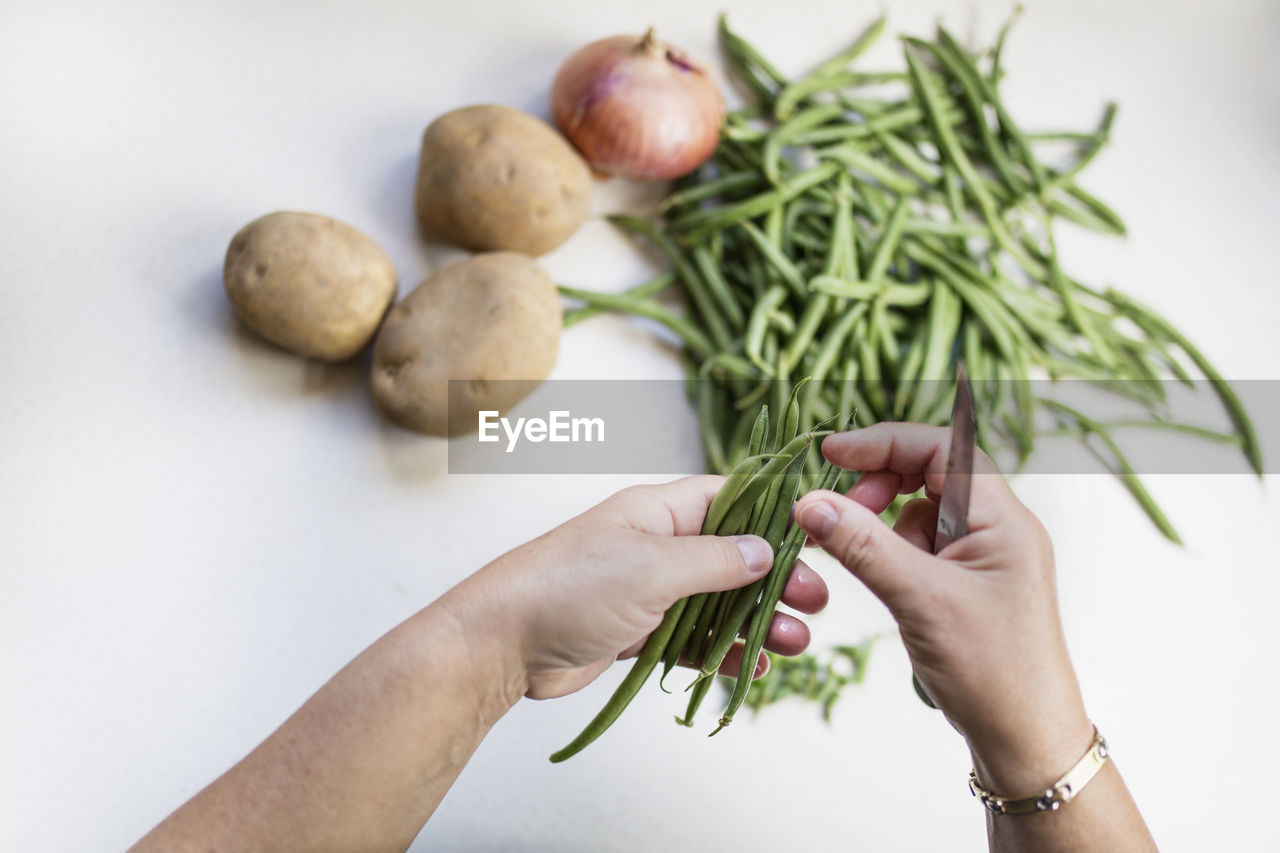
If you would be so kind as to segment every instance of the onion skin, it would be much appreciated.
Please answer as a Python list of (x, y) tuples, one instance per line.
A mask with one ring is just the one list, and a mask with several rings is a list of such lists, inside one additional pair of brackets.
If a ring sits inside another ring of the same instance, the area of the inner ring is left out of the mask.
[(554, 120), (596, 172), (642, 180), (666, 180), (689, 173), (706, 161), (716, 149), (725, 112), (724, 100), (705, 67), (671, 45), (657, 40), (651, 28), (643, 37), (619, 36), (590, 43), (573, 54), (558, 71), (552, 86), (551, 97)]

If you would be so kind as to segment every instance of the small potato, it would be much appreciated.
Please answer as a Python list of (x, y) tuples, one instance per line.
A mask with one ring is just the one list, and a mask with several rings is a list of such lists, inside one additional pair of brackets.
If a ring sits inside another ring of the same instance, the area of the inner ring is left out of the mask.
[(416, 214), (425, 232), (449, 243), (475, 251), (508, 250), (535, 256), (547, 253), (563, 243), (581, 225), (589, 210), (591, 179), (588, 165), (564, 138), (547, 123), (513, 108), (480, 104), (451, 111), (432, 122), (423, 136), (416, 191)]
[[(531, 392), (550, 373), (556, 358), (562, 322), (556, 287), (548, 275), (528, 257), (507, 251), (478, 255), (440, 269), (411, 292), (389, 312), (375, 342), (372, 372), (373, 397), (380, 410), (393, 422), (408, 429), (436, 436), (457, 435), (476, 428), (479, 410), (507, 411)], [(449, 380), (467, 380), (466, 385), (455, 391), (454, 403), (464, 402), (450, 410)]]
[(363, 233), (337, 220), (314, 213), (274, 212), (248, 223), (235, 236), (228, 247), (224, 269), (224, 286), (234, 311), (244, 324), (265, 339), (299, 355), (335, 362), (352, 358), (366, 347), (397, 292), (397, 280), (393, 265), (382, 249)]

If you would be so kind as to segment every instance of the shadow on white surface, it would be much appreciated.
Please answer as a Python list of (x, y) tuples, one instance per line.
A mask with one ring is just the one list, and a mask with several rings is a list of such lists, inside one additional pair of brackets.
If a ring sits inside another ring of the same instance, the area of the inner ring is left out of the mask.
[(194, 334), (221, 337), (230, 343), (245, 376), (256, 389), (274, 394), (324, 395), (338, 398), (348, 396), (364, 385), (369, 366), (368, 351), (342, 363), (329, 363), (300, 357), (260, 338), (241, 323), (227, 303), (223, 290), (221, 267), (206, 270), (184, 293), (180, 312), (190, 321)]
[(384, 465), (391, 478), (402, 485), (415, 485), (446, 476), (448, 467), (446, 439), (423, 436), (382, 421), (378, 433), (378, 443)]

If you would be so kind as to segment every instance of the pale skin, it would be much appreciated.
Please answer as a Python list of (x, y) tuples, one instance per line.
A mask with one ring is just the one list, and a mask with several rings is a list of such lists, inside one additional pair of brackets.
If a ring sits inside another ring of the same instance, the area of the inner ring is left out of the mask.
[[(969, 745), (980, 785), (1008, 799), (1043, 793), (1087, 752), (1094, 735), (1067, 650), (1058, 610), (1052, 542), (1040, 522), (1016, 498), (985, 454), (976, 453), (967, 535), (932, 555), (949, 442), (948, 430), (911, 424), (883, 424), (829, 438), (822, 448), (829, 459), (844, 468), (865, 472), (847, 496), (826, 492), (811, 492), (797, 503), (796, 518), (812, 539), (838, 559), (885, 603), (897, 621), (915, 671), (926, 691)], [(1074, 800), (1058, 811), (1028, 815), (987, 817), (990, 850), (999, 852), (1150, 851), (1157, 848), (1115, 765), (1111, 760)], [(892, 531), (875, 517), (899, 494), (913, 494), (924, 486), (929, 497), (906, 504)]]
[[(258, 748), (163, 821), (135, 846), (135, 850), (403, 850), (413, 841), (489, 729), (522, 698), (554, 698), (579, 690), (620, 658), (634, 655), (670, 605), (691, 593), (741, 587), (767, 571), (771, 553), (761, 538), (696, 535), (720, 478), (695, 476), (666, 485), (629, 488), (547, 534), (498, 558), (381, 638), (338, 673)], [(829, 437), (823, 449), (834, 462), (865, 474), (849, 495), (813, 492), (797, 504), (796, 521), (883, 601), (896, 618), (917, 675), (971, 749), (980, 783), (1009, 798), (1042, 791), (1083, 755), (1093, 738), (1058, 618), (1051, 543), (1034, 516), (1016, 500), (985, 456), (977, 461), (969, 535), (933, 557), (932, 537), (945, 467), (947, 431), (899, 423)], [(992, 851), (1138, 851), (1156, 848), (1114, 764), (1110, 763), (1061, 811), (1023, 817), (987, 817)], [(827, 587), (810, 567), (798, 562), (782, 600), (798, 612), (814, 613), (827, 603)], [(766, 648), (795, 655), (808, 646), (808, 630), (798, 618), (776, 613)], [(875, 516), (897, 493), (916, 491), (923, 484), (933, 498), (910, 503), (892, 531)], [(741, 652), (728, 657), (721, 671), (737, 672)]]

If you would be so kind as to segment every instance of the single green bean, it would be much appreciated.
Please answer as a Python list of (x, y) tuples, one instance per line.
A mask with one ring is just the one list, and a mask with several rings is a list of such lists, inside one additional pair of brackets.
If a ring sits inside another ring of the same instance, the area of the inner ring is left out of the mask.
[(746, 317), (741, 304), (734, 296), (709, 249), (704, 246), (698, 246), (691, 249), (691, 255), (703, 281), (708, 287), (711, 297), (716, 303), (721, 313), (733, 327), (740, 330), (745, 326)]
[(720, 530), (726, 517), (752, 479), (757, 475), (760, 463), (769, 458), (769, 454), (754, 454), (748, 456), (735, 464), (725, 483), (717, 493), (709, 506), (705, 516), (702, 531), (704, 535), (714, 533)]
[[(738, 223), (763, 257), (797, 296), (803, 298), (807, 296), (804, 279), (791, 261), (771, 238), (751, 221)], [(775, 218), (781, 228), (781, 208), (775, 208), (778, 214)]]
[(988, 78), (993, 86), (998, 84), (1003, 74), (1001, 62), (1005, 43), (1009, 32), (1024, 10), (1022, 3), (1016, 3), (1013, 10), (1000, 29), (992, 54), (992, 60), (990, 72)]
[(941, 171), (938, 166), (920, 155), (913, 144), (890, 132), (878, 130), (873, 135), (889, 155), (926, 186), (935, 186), (941, 179)]
[(739, 190), (752, 188), (764, 182), (756, 171), (740, 171), (721, 176), (704, 183), (693, 185), (670, 195), (659, 204), (658, 213), (664, 213)]
[(929, 308), (926, 343), (919, 374), (922, 384), (926, 383), (933, 394), (916, 393), (906, 415), (908, 421), (918, 421), (925, 416), (931, 405), (937, 403), (939, 382), (951, 376), (956, 344), (962, 319), (962, 303), (952, 289), (934, 280), (933, 295)]
[(1055, 215), (1081, 226), (1100, 233), (1122, 236), (1125, 232), (1117, 228), (1115, 224), (1098, 216), (1089, 209), (1076, 206), (1069, 203), (1063, 199), (1055, 196), (1049, 199), (1045, 204), (1046, 210)]
[(1086, 448), (1109, 468), (1136, 500), (1159, 530), (1172, 542), (1179, 545), (1183, 544), (1178, 533), (1145, 487), (1125, 456), (1107, 430), (1098, 423), (1079, 412), (1057, 401), (1042, 398), (1038, 401), (1050, 410), (1067, 416), (1077, 423), (1082, 432), (1095, 435), (1101, 440), (1111, 454), (1110, 460), (1099, 453), (1096, 447), (1085, 441)]
[(786, 355), (784, 362), (786, 366), (784, 373), (790, 374), (800, 362), (802, 357), (809, 347), (820, 325), (825, 317), (831, 298), (824, 294), (818, 294), (811, 297), (801, 317), (795, 334), (785, 349)]
[[(640, 284), (622, 291), (623, 295), (638, 299), (645, 299), (660, 293), (673, 285), (676, 279), (674, 273), (668, 271), (659, 274)], [(568, 328), (582, 321), (601, 314), (608, 313), (609, 309), (598, 305), (590, 305), (565, 311), (563, 315), (563, 328)]]
[(713, 231), (720, 230), (767, 213), (771, 209), (786, 202), (834, 176), (841, 169), (838, 163), (823, 163), (813, 168), (795, 175), (783, 182), (775, 189), (752, 197), (741, 202), (720, 207), (694, 211), (677, 217), (671, 224), (672, 228), (684, 234), (686, 240), (695, 243)]
[(880, 241), (877, 246), (865, 278), (870, 282), (877, 283), (881, 282), (888, 268), (889, 264), (901, 238), (906, 219), (909, 212), (908, 199), (904, 197), (900, 199), (883, 231)]
[[(1226, 433), (1204, 427), (1170, 421), (1141, 419), (1120, 419), (1097, 423), (1098, 425), (1109, 432), (1119, 429), (1152, 429), (1158, 431), (1166, 431), (1239, 447), (1243, 444), (1241, 436), (1236, 433)], [(1049, 437), (1074, 436), (1079, 434), (1079, 429), (1065, 429), (1038, 432), (1040, 436)]]
[(707, 464), (707, 470), (714, 473), (723, 473), (727, 467), (723, 439), (717, 425), (723, 418), (723, 406), (718, 386), (707, 378), (703, 377), (696, 381), (699, 429)]
[(746, 40), (731, 30), (728, 25), (727, 14), (721, 13), (719, 20), (719, 32), (727, 47), (732, 47), (733, 55), (738, 58), (755, 66), (762, 72), (775, 84), (780, 87), (785, 87), (789, 81)]
[(1108, 143), (1110, 139), (1111, 128), (1117, 112), (1117, 105), (1113, 102), (1109, 102), (1106, 107), (1098, 130), (1089, 136), (1093, 144), (1089, 148), (1075, 163), (1060, 173), (1054, 175), (1050, 179), (1048, 188), (1054, 188), (1065, 185), (1090, 164)]
[(893, 369), (897, 366), (900, 356), (899, 344), (897, 338), (897, 334), (889, 318), (887, 306), (882, 297), (878, 295), (872, 303), (870, 315), (872, 327), (876, 330), (876, 338), (879, 344), (882, 357), (882, 365), (891, 369), (891, 375), (896, 375), (897, 371)]
[(1141, 326), (1158, 331), (1181, 349), (1210, 382), (1233, 424), (1241, 436), (1244, 453), (1256, 474), (1261, 477), (1264, 471), (1260, 444), (1251, 421), (1234, 390), (1213, 365), (1191, 341), (1161, 316), (1132, 298), (1113, 290), (1107, 290), (1106, 297)]
[(1078, 186), (1074, 181), (1066, 184), (1066, 192), (1073, 198), (1082, 204), (1091, 215), (1108, 226), (1112, 233), (1123, 236), (1127, 233), (1126, 226), (1120, 216), (1111, 208), (1099, 199)]
[(927, 350), (930, 328), (925, 324), (917, 324), (911, 340), (907, 345), (897, 373), (893, 404), (894, 417), (898, 420), (904, 420), (909, 401), (913, 399)]
[(558, 285), (558, 290), (563, 296), (581, 301), (602, 310), (610, 310), (633, 314), (655, 320), (677, 335), (689, 349), (703, 357), (711, 356), (715, 350), (715, 344), (690, 322), (662, 304), (622, 293), (603, 293)]
[(857, 58), (866, 52), (878, 39), (883, 33), (888, 17), (883, 14), (870, 25), (846, 48), (820, 64), (802, 79), (825, 78), (844, 70)]
[(903, 234), (929, 234), (946, 237), (957, 237), (961, 238), (980, 237), (989, 235), (988, 229), (984, 226), (962, 221), (942, 222), (936, 220), (917, 217), (909, 217), (904, 225)]
[(885, 188), (901, 194), (914, 194), (919, 192), (920, 186), (911, 178), (903, 175), (883, 161), (869, 154), (845, 144), (840, 144), (817, 149), (816, 154), (821, 160), (834, 161), (844, 166), (853, 172), (869, 177)]

